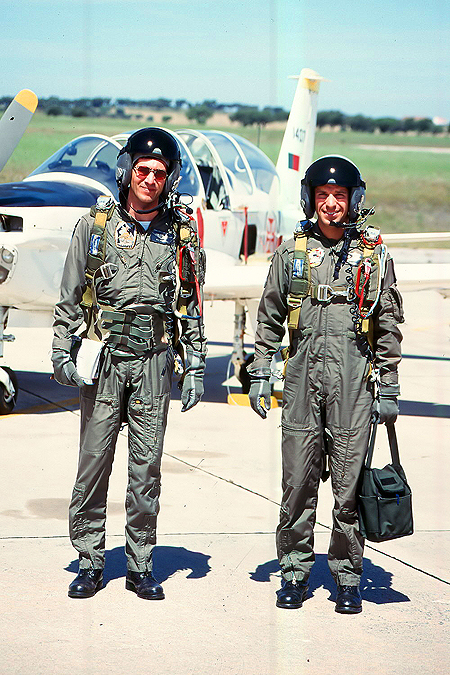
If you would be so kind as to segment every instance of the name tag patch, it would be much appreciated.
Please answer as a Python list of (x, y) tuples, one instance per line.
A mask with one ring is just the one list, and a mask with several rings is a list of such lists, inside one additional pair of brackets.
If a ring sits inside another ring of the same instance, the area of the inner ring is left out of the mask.
[(170, 245), (174, 243), (175, 239), (175, 233), (173, 230), (169, 230), (165, 231), (156, 229), (152, 229), (150, 233), (150, 240), (153, 242), (166, 245)]
[(131, 223), (120, 221), (117, 225), (115, 231), (115, 242), (117, 247), (123, 249), (131, 249), (135, 246), (136, 240), (137, 235), (135, 226)]

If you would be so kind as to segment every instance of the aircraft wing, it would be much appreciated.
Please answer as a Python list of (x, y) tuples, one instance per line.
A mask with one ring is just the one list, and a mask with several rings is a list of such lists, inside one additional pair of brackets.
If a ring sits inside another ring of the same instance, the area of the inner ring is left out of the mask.
[(38, 102), (37, 96), (30, 90), (24, 89), (19, 92), (8, 107), (0, 121), (0, 172), (9, 159), (20, 140), (30, 121), (36, 109)]
[(269, 263), (249, 264), (236, 264), (236, 261), (229, 256), (214, 250), (206, 249), (207, 267), (204, 289), (204, 296), (206, 300), (222, 300), (237, 299), (242, 300), (257, 299), (261, 297), (262, 292), (269, 268)]

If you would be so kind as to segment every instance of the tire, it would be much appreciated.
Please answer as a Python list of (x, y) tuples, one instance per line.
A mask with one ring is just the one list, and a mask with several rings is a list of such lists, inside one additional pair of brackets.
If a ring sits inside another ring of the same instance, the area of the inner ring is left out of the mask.
[(12, 400), (7, 401), (7, 393), (4, 385), (0, 383), (0, 415), (5, 415), (11, 413), (15, 406), (17, 398), (18, 392), (18, 382), (17, 377), (14, 371), (7, 367), (3, 367), (3, 370), (7, 372), (13, 384), (15, 391), (15, 393)]

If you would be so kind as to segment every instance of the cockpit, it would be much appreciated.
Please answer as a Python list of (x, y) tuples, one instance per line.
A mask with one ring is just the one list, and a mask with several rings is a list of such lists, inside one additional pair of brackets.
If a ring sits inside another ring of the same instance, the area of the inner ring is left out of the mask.
[[(173, 133), (179, 141), (182, 160), (182, 166), (178, 191), (183, 194), (195, 197), (205, 195), (206, 209), (217, 210), (235, 208), (260, 191), (269, 194), (274, 180), (277, 176), (275, 167), (265, 154), (247, 140), (233, 134), (220, 131), (183, 129)], [(103, 185), (117, 198), (117, 188), (115, 178), (115, 169), (118, 153), (130, 134), (124, 133), (110, 138), (99, 134), (81, 136), (66, 144), (30, 174), (26, 181), (43, 174), (54, 174), (54, 180), (63, 181), (61, 174), (72, 174), (93, 180)]]

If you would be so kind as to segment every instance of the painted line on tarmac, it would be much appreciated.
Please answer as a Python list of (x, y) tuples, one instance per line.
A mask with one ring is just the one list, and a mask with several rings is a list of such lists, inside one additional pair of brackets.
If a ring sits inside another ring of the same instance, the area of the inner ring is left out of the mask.
[[(264, 495), (237, 483), (230, 479), (224, 478), (218, 475), (208, 471), (196, 465), (193, 465), (188, 462), (168, 453), (164, 453), (168, 456), (179, 461), (184, 464), (194, 469), (198, 470), (215, 478), (221, 480), (260, 497), (278, 506), (281, 506), (281, 504)], [(444, 579), (404, 561), (396, 557), (378, 549), (366, 543), (365, 547), (400, 563), (416, 571), (420, 572), (445, 584), (450, 585), (450, 581)], [(333, 528), (316, 520), (316, 524), (330, 531)]]
[(69, 399), (65, 399), (57, 402), (53, 402), (46, 398), (32, 392), (22, 389), (22, 391), (46, 402), (44, 403), (24, 408), (14, 413), (0, 416), (0, 420), (2, 418), (6, 419), (27, 414), (36, 414), (44, 412), (49, 412), (53, 410), (59, 411), (60, 410), (74, 412), (73, 409), (67, 406), (79, 405), (79, 397), (74, 397)]
[[(261, 498), (279, 507), (280, 503), (256, 491), (246, 487), (236, 482), (213, 473), (197, 465), (191, 464), (169, 453), (163, 453), (167, 456), (189, 467), (193, 470), (197, 470), (209, 475), (217, 479), (230, 484)], [(450, 586), (450, 582), (435, 575), (374, 547), (366, 543), (365, 547), (402, 564), (421, 573)], [(27, 392), (48, 402), (48, 406), (34, 406), (37, 408), (45, 407), (66, 410), (72, 412), (76, 412), (63, 406), (70, 405), (72, 401), (78, 401), (78, 399), (68, 399), (58, 403), (54, 403), (38, 395)], [(67, 534), (53, 537), (23, 537), (23, 539), (37, 539), (67, 538)], [(331, 531), (332, 527), (316, 521), (317, 525)], [(4, 417), (18, 416), (25, 413), (25, 411), (10, 415)], [(10, 537), (7, 539), (22, 539), (21, 537)], [(31, 408), (26, 410), (30, 412)], [(4, 539), (0, 536), (0, 540)]]

